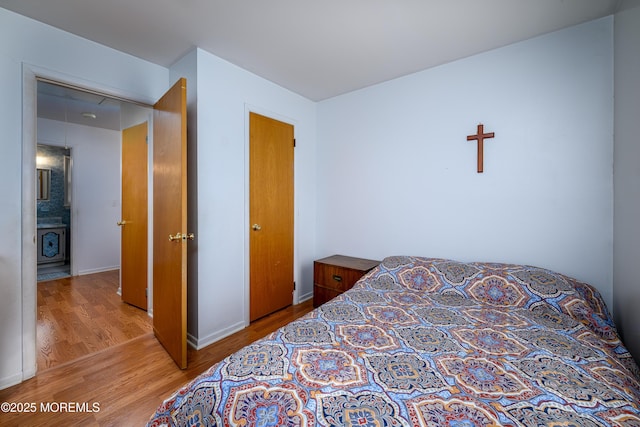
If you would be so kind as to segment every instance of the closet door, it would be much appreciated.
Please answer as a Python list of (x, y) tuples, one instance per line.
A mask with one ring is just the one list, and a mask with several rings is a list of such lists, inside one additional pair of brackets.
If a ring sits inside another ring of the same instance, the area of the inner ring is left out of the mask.
[(256, 114), (250, 113), (250, 157), (249, 162), (250, 176), (250, 320), (252, 321), (292, 304), (294, 287), (293, 263), (294, 245), (294, 127), (289, 124)]

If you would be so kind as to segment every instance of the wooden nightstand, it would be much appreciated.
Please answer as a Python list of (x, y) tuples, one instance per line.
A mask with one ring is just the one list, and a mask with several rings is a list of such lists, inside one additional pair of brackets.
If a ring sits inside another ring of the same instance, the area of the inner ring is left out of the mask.
[(329, 257), (314, 261), (314, 295), (313, 299), (314, 307), (318, 307), (349, 289), (366, 273), (378, 265), (380, 261), (352, 257), (340, 255), (334, 255)]

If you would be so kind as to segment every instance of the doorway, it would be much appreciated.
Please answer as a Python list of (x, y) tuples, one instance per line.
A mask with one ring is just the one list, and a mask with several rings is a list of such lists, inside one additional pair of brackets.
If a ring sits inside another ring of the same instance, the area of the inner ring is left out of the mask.
[(70, 246), (71, 210), (70, 184), (71, 180), (71, 149), (64, 146), (37, 144), (36, 153), (36, 194), (37, 278), (38, 282), (70, 276), (71, 268)]
[[(48, 173), (40, 173), (40, 159), (36, 159), (37, 196), (48, 196), (48, 200), (35, 201), (38, 208), (36, 232), (39, 238), (44, 224), (56, 222), (60, 216), (66, 240), (52, 241), (55, 237), (50, 228), (46, 230), (50, 252), (55, 248), (70, 255), (70, 263), (47, 262), (52, 269), (65, 267), (69, 280), (38, 281), (36, 295), (38, 311), (36, 341), (39, 370), (50, 366), (42, 366), (40, 361), (51, 335), (51, 329), (58, 324), (64, 329), (65, 317), (59, 318), (49, 315), (46, 296), (59, 291), (61, 287), (76, 288), (83, 294), (106, 301), (104, 294), (112, 288), (113, 296), (107, 304), (119, 303), (120, 233), (117, 223), (121, 215), (121, 130), (132, 124), (149, 121), (152, 107), (138, 105), (104, 95), (85, 91), (48, 81), (38, 80), (36, 104), (38, 155), (40, 147), (50, 147), (54, 151), (64, 150), (61, 175), (64, 179), (61, 187), (53, 182), (60, 177), (51, 167)], [(104, 321), (104, 316), (90, 315), (87, 320), (94, 322), (86, 330), (99, 337), (96, 342), (117, 344), (135, 332), (118, 330), (117, 321), (112, 314), (113, 324)], [(60, 197), (68, 213), (59, 216), (55, 214), (52, 199)], [(104, 348), (97, 345), (78, 350), (76, 354), (85, 355)], [(49, 178), (43, 185), (42, 195), (38, 179)], [(140, 333), (149, 333), (147, 329), (139, 328)], [(60, 279), (56, 277), (40, 276), (39, 278)], [(85, 286), (88, 281), (96, 286)], [(42, 251), (39, 246), (37, 259)], [(141, 317), (149, 319), (144, 312)]]

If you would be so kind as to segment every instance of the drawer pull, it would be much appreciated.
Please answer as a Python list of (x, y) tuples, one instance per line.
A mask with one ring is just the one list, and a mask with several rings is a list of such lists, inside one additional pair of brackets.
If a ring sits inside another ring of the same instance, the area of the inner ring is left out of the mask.
[(335, 281), (340, 282), (342, 281), (342, 277), (338, 275), (333, 274), (335, 275), (332, 276)]

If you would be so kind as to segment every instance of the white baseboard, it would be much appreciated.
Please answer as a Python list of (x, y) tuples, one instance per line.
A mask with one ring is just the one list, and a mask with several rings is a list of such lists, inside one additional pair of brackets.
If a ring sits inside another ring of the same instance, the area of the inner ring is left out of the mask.
[(109, 271), (115, 270), (119, 270), (121, 266), (111, 266), (109, 267), (104, 267), (92, 269), (79, 270), (77, 275), (85, 275), (92, 274)]
[(299, 296), (298, 304), (302, 303), (308, 300), (313, 298), (313, 292), (312, 292), (302, 295)]
[(29, 367), (23, 371), (22, 377), (22, 381), (24, 381), (31, 378), (36, 376), (37, 370), (37, 366), (34, 364), (33, 366)]
[[(208, 336), (199, 339), (188, 333), (187, 336), (187, 342), (189, 346), (197, 350), (199, 350), (220, 340), (228, 336), (245, 328), (245, 324), (243, 322), (239, 322), (226, 328), (208, 335)], [(313, 292), (301, 295), (297, 304), (299, 304), (313, 298)]]
[(192, 335), (193, 334), (187, 333), (187, 345), (192, 348), (197, 350), (197, 338)]
[(23, 381), (23, 375), (22, 373), (18, 373), (13, 375), (6, 377), (0, 379), (0, 390), (7, 388), (20, 383)]
[(200, 339), (188, 334), (187, 340), (189, 345), (197, 350), (199, 350), (220, 340), (228, 336), (245, 328), (244, 322), (239, 322), (224, 329), (213, 333), (207, 336)]

